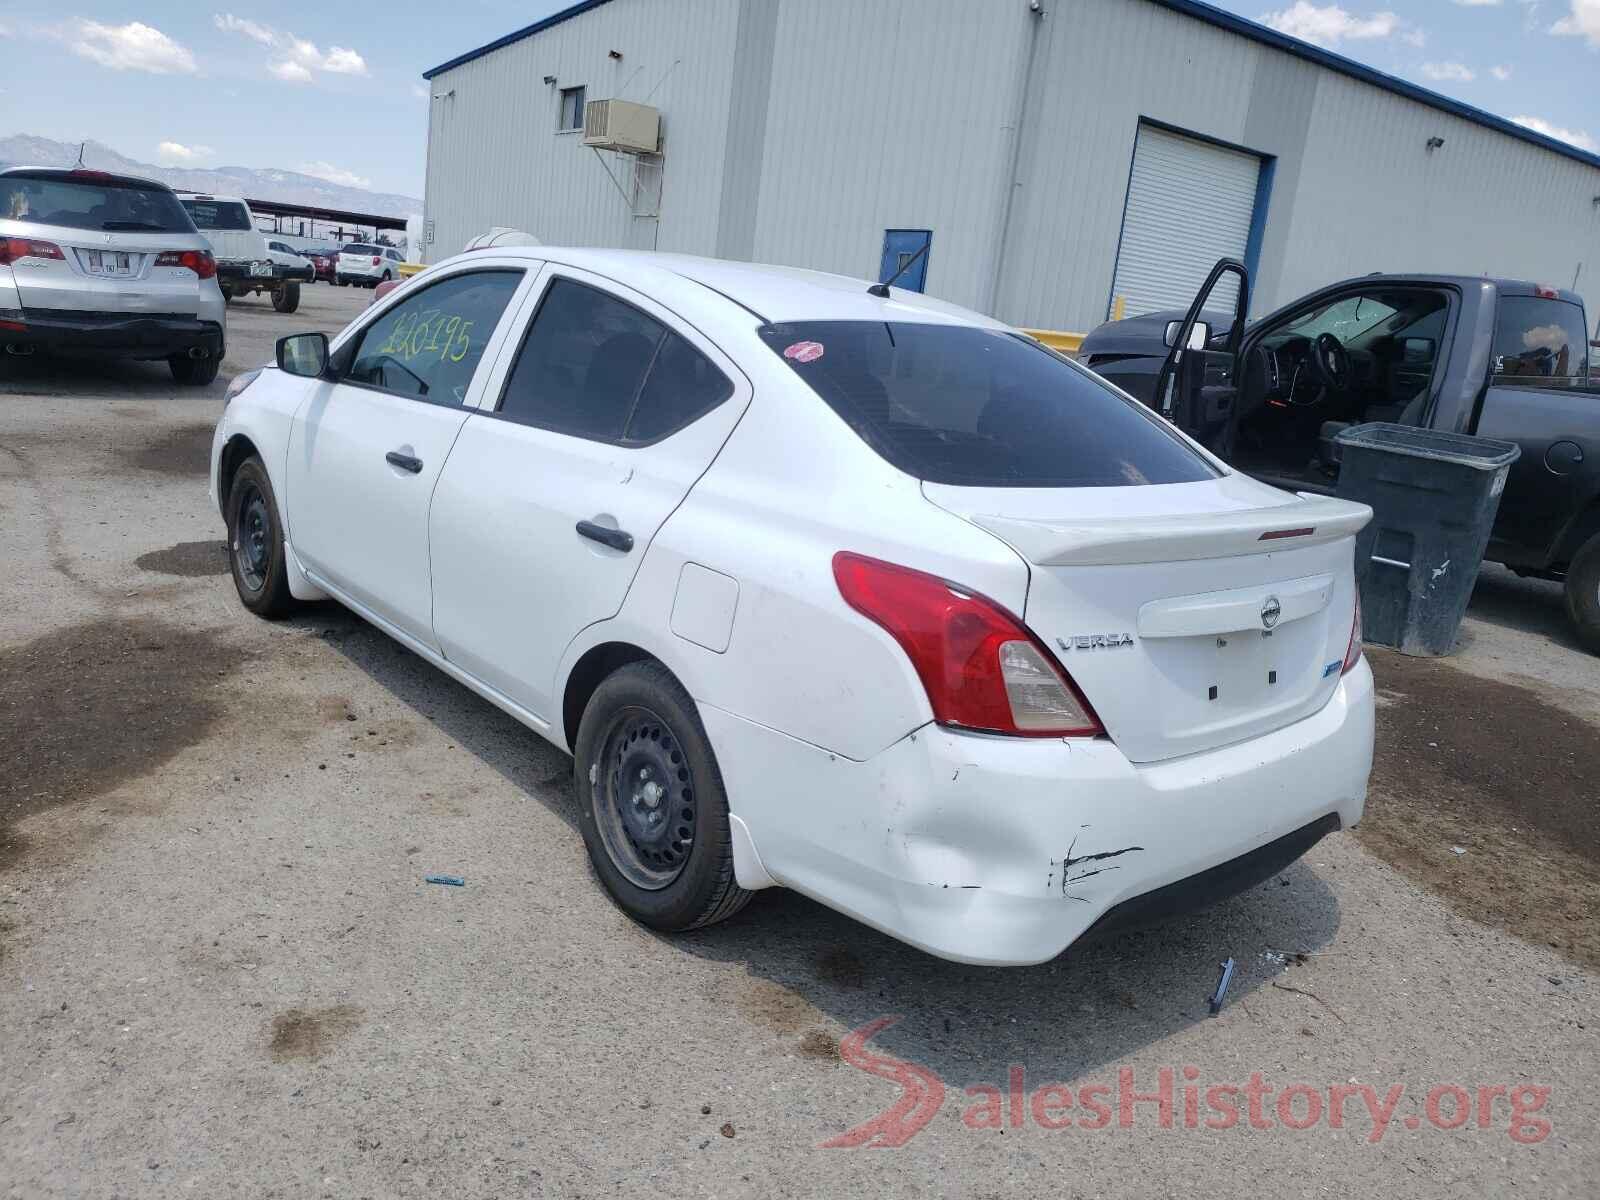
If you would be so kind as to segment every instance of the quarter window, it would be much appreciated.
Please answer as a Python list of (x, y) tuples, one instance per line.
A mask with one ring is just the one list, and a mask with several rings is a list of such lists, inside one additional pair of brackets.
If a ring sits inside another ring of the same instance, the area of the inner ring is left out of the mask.
[(727, 378), (688, 342), (645, 313), (610, 295), (566, 278), (556, 278), (545, 295), (511, 371), (497, 412), (506, 419), (592, 440), (628, 444), (652, 442), (676, 432), (725, 400), (734, 390)]
[(1498, 306), (1491, 368), (1497, 380), (1510, 383), (1530, 379), (1562, 381), (1587, 379), (1587, 346), (1581, 308), (1567, 301), (1514, 296), (1501, 298)]
[(523, 276), (520, 270), (471, 272), (444, 279), (396, 305), (364, 330), (341, 380), (440, 404), (461, 406), (487, 343)]

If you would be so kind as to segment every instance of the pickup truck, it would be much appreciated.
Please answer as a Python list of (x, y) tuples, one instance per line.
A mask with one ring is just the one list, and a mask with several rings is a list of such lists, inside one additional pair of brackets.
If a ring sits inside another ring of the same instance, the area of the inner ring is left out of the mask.
[(1581, 298), (1573, 292), (1534, 283), (1472, 276), (1375, 274), (1334, 283), (1247, 323), (1249, 277), (1242, 263), (1219, 261), (1187, 312), (1154, 312), (1099, 326), (1084, 339), (1078, 360), (1169, 419), (1241, 471), (1292, 491), (1331, 493), (1338, 483), (1340, 431), (1359, 422), (1384, 421), (1516, 442), (1522, 451), (1509, 476), (1485, 557), (1525, 576), (1563, 581), (1567, 612), (1584, 647), (1600, 654), (1600, 378), (1591, 375), (1589, 329)]
[(299, 306), (301, 282), (313, 282), (315, 272), (308, 261), (297, 255), (270, 250), (266, 236), (256, 228), (254, 215), (243, 198), (179, 191), (178, 197), (196, 226), (213, 248), (219, 285), (226, 302), (247, 293), (268, 293), (277, 312), (294, 313)]

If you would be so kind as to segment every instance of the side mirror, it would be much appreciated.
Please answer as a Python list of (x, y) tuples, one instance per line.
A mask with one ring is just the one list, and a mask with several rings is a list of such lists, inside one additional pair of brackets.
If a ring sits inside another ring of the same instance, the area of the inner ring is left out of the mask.
[(279, 368), (288, 374), (308, 378), (316, 378), (324, 375), (329, 359), (329, 338), (324, 332), (293, 334), (280, 338), (276, 344), (276, 361)]
[[(1211, 332), (1208, 324), (1204, 322), (1196, 322), (1192, 328), (1186, 349), (1203, 350), (1210, 340)], [(1169, 321), (1166, 326), (1163, 343), (1169, 348), (1175, 345), (1183, 323), (1182, 321)]]
[(1401, 341), (1403, 360), (1406, 365), (1415, 365), (1431, 363), (1435, 356), (1435, 343), (1433, 339), (1422, 337), (1405, 337)]

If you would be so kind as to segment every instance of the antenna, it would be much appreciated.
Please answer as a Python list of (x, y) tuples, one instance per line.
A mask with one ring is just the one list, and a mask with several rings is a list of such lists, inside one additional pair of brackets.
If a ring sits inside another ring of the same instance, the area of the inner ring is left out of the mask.
[(888, 280), (869, 286), (868, 293), (881, 298), (889, 298), (889, 287), (893, 284), (911, 268), (920, 259), (926, 254), (931, 245), (931, 238), (919, 248), (917, 252), (904, 262), (899, 268)]
[(74, 169), (83, 169), (85, 166), (84, 158), (86, 147), (86, 142), (82, 142), (80, 146), (78, 157)]

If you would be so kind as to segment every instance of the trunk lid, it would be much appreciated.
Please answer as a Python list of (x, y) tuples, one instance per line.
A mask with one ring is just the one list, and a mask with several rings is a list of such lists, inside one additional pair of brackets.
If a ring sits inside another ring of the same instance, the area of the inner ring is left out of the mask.
[(62, 254), (61, 259), (30, 257), (17, 262), (12, 271), (23, 310), (49, 310), (88, 314), (166, 314), (195, 316), (200, 306), (200, 279), (186, 268), (156, 265), (162, 251), (196, 249), (194, 233), (97, 232), (74, 228), (29, 223), (25, 236), (57, 245)]
[(1031, 565), (1024, 620), (1070, 674), (1127, 758), (1139, 764), (1214, 749), (1280, 728), (1321, 709), (1337, 686), (1354, 614), (1353, 537), (1372, 515), (1365, 506), (1328, 498), (1292, 495), (1234, 474), (1202, 482), (1104, 488), (1020, 489), (923, 485), (927, 499), (1000, 537)]

